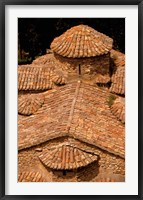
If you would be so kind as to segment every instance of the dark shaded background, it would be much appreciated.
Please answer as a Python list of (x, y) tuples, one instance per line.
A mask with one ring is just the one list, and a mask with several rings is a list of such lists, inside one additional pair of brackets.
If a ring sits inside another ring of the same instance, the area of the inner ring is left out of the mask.
[(109, 36), (114, 39), (113, 48), (122, 52), (125, 53), (125, 19), (123, 18), (19, 18), (18, 21), (18, 58), (19, 64), (28, 63), (30, 63), (37, 56), (42, 55), (46, 53), (46, 49), (50, 49), (50, 45), (54, 38), (60, 35), (68, 29), (76, 25), (83, 24), (88, 25), (93, 28), (100, 32), (101, 32)]

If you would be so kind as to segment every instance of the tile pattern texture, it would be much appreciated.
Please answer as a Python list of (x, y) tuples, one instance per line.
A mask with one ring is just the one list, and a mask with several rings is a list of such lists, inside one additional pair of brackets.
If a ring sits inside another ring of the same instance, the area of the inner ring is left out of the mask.
[(107, 36), (101, 33), (86, 25), (77, 25), (79, 26), (75, 26), (68, 30), (60, 36), (54, 39), (54, 40), (51, 44), (51, 49), (56, 53), (64, 57), (74, 58), (89, 57), (93, 57), (101, 55), (106, 54), (112, 49), (112, 46), (113, 40)]

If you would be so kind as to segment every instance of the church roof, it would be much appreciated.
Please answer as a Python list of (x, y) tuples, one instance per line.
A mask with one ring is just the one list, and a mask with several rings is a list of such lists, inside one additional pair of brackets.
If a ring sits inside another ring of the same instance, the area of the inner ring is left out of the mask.
[(113, 59), (113, 63), (114, 67), (113, 74), (111, 78), (111, 82), (112, 82), (110, 89), (110, 92), (115, 93), (121, 95), (125, 95), (125, 54), (122, 53), (118, 51), (116, 51), (112, 49), (111, 52), (111, 58)]
[(18, 182), (45, 182), (46, 181), (41, 173), (37, 171), (24, 171), (20, 173), (18, 177)]
[(65, 80), (62, 75), (55, 72), (53, 68), (46, 66), (41, 66), (33, 64), (29, 65), (20, 65), (18, 68), (18, 90), (21, 91), (21, 90), (26, 91), (34, 90), (37, 91), (42, 91), (52, 89), (53, 85), (53, 83), (60, 85), (65, 84)]
[(111, 107), (111, 111), (117, 118), (118, 119), (121, 121), (123, 122), (121, 123), (125, 123), (125, 98), (121, 97), (118, 97), (113, 103), (113, 105)]
[(44, 104), (40, 107), (36, 113), (30, 116), (19, 117), (18, 124), (19, 122), (18, 129), (19, 135), (18, 143), (19, 149), (23, 149), (29, 147), (42, 143), (55, 138), (66, 136), (72, 137), (86, 143), (94, 145), (109, 152), (113, 153), (122, 157), (124, 157), (124, 145), (125, 139), (124, 130), (124, 126), (112, 113), (108, 104), (109, 92), (106, 90), (95, 87), (83, 82), (79, 81), (74, 81), (64, 86), (58, 88), (49, 94), (48, 91), (44, 93)]
[(78, 148), (73, 147), (69, 145), (63, 145), (56, 147), (56, 148), (49, 151), (47, 149), (39, 155), (39, 157), (42, 163), (47, 167), (57, 170), (67, 170), (76, 169), (82, 167), (84, 167), (89, 164), (95, 161), (97, 161), (97, 156), (94, 154), (89, 153), (82, 150)]
[(112, 49), (112, 46), (113, 40), (107, 36), (101, 33), (86, 25), (79, 25), (71, 28), (64, 33), (60, 36), (54, 39), (52, 43), (51, 44), (51, 48), (53, 51), (54, 52), (64, 57), (73, 58), (75, 58), (92, 57), (101, 55), (106, 54)]

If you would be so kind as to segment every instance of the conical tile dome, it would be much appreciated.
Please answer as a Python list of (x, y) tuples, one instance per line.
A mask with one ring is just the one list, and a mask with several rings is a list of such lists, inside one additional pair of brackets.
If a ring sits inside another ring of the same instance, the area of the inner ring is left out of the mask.
[(20, 114), (27, 115), (31, 115), (33, 114), (43, 105), (44, 101), (44, 96), (36, 94), (27, 94), (29, 95), (19, 97), (18, 102), (18, 113)]
[(71, 146), (67, 145), (64, 145), (60, 147), (53, 150), (49, 153), (48, 152), (48, 151), (42, 153), (39, 157), (39, 158), (44, 165), (50, 168), (58, 170), (68, 170), (75, 169), (86, 166), (87, 165), (95, 161), (97, 161), (98, 158), (97, 157), (95, 154), (88, 153), (86, 152)]
[(117, 118), (119, 120), (123, 123), (125, 123), (125, 99), (121, 97), (118, 97), (114, 102), (112, 106), (111, 107), (111, 111)]
[(60, 36), (54, 39), (52, 43), (51, 44), (51, 49), (56, 53), (63, 56), (64, 57), (74, 58), (91, 57), (97, 56), (101, 55), (106, 54), (112, 49), (112, 46), (113, 40), (107, 36), (101, 33), (86, 25), (77, 25), (79, 26), (75, 26), (68, 30)]

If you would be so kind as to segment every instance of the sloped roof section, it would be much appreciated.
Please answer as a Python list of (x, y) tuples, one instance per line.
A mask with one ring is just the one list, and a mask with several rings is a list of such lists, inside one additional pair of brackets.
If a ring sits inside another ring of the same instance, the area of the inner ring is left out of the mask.
[(18, 98), (18, 112), (19, 114), (28, 115), (34, 114), (41, 106), (42, 108), (42, 106), (44, 102), (44, 95), (40, 94), (25, 94), (27, 95), (23, 95)]
[(64, 33), (60, 36), (54, 39), (52, 43), (51, 44), (51, 49), (56, 53), (64, 57), (75, 58), (90, 57), (97, 56), (101, 55), (106, 54), (112, 49), (112, 46), (113, 40), (107, 36), (101, 33), (86, 25), (79, 25), (71, 28)]
[(18, 182), (45, 182), (46, 181), (40, 172), (36, 171), (24, 171), (20, 173), (18, 177)]
[(122, 53), (116, 50), (112, 49), (110, 52), (110, 56), (113, 60), (115, 67), (124, 67), (125, 65), (125, 54)]
[(114, 102), (110, 109), (111, 109), (111, 111), (117, 118), (119, 120), (123, 123), (125, 123), (125, 98), (119, 97), (114, 101)]
[(49, 151), (51, 152), (45, 151), (47, 152), (42, 152), (42, 153), (39, 157), (42, 163), (46, 166), (53, 169), (58, 170), (68, 170), (75, 169), (86, 166), (87, 165), (97, 160), (97, 156), (93, 154), (89, 153), (86, 152), (74, 147), (67, 145), (62, 145), (64, 146), (57, 147), (56, 149)]
[(76, 83), (72, 84), (69, 84), (68, 87), (62, 86), (64, 87), (59, 87), (60, 89), (55, 92), (51, 89), (51, 94), (45, 94), (45, 98), (43, 106), (33, 115), (25, 118), (21, 118), (21, 115), (19, 115), (18, 120), (18, 146), (19, 150), (22, 149), (36, 145), (49, 140), (52, 139), (59, 137), (63, 137), (67, 135), (67, 122), (69, 118), (71, 106), (74, 96), (75, 89), (76, 87)]
[(125, 54), (122, 53), (118, 51), (112, 49), (111, 52), (110, 57), (112, 58), (114, 67), (113, 76), (112, 74), (111, 81), (112, 83), (110, 88), (110, 92), (122, 95), (125, 95)]
[(94, 145), (111, 153), (124, 157), (124, 125), (119, 121), (116, 118), (111, 112), (108, 103), (109, 94), (107, 90), (104, 90), (97, 87), (92, 87), (89, 85), (80, 81), (75, 81), (62, 87), (57, 88), (57, 89), (51, 96), (46, 98), (43, 106), (38, 110), (34, 116), (25, 118), (21, 118), (19, 121), (19, 149), (21, 149), (42, 143), (51, 139), (64, 136), (74, 137), (74, 138), (86, 143)]
[[(53, 80), (54, 78), (54, 83), (60, 85), (65, 84), (65, 79), (58, 74), (55, 73), (53, 68), (43, 66), (33, 65), (23, 65), (18, 67), (18, 90), (31, 90), (42, 91), (52, 89), (53, 85)], [(56, 81), (55, 79), (55, 76), (58, 77)], [(61, 78), (61, 81), (57, 81), (59, 77), (60, 80)]]
[(112, 83), (110, 88), (110, 92), (118, 94), (125, 95), (125, 67), (118, 67), (114, 74), (112, 75), (111, 79)]

